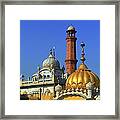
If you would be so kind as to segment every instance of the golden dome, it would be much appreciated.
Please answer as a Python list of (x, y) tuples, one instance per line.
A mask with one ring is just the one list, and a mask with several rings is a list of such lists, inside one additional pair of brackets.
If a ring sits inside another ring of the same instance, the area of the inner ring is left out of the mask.
[(66, 89), (73, 89), (71, 88), (76, 89), (86, 88), (86, 84), (90, 82), (93, 83), (94, 87), (97, 87), (95, 88), (99, 87), (100, 82), (98, 76), (90, 70), (88, 69), (86, 65), (82, 63), (79, 67), (78, 70), (77, 70), (69, 76), (66, 82)]
[(86, 88), (86, 84), (91, 82), (93, 86), (94, 87), (99, 88), (100, 84), (100, 81), (97, 75), (87, 68), (87, 67), (84, 63), (85, 59), (84, 57), (85, 53), (84, 52), (84, 48), (82, 48), (86, 45), (83, 43), (81, 43), (82, 51), (82, 55), (81, 59), (82, 58), (81, 60), (82, 62), (78, 69), (69, 76), (66, 82), (66, 89), (82, 89), (80, 88), (84, 89)]

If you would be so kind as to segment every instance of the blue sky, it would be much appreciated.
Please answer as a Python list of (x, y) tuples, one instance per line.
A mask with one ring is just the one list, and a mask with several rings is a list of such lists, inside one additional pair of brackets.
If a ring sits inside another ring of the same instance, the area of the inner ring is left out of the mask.
[(26, 78), (30, 76), (37, 71), (37, 67), (39, 64), (42, 68), (42, 63), (44, 59), (48, 57), (49, 52), (51, 48), (55, 47), (56, 58), (59, 60), (61, 66), (65, 65), (66, 49), (66, 31), (68, 27), (68, 26), (73, 25), (75, 28), (77, 32), (76, 34), (77, 40), (76, 48), (77, 52), (77, 58), (78, 62), (77, 63), (77, 67), (80, 65), (81, 61), (80, 62), (81, 53), (81, 49), (80, 44), (82, 41), (86, 44), (85, 49), (85, 56), (86, 60), (85, 63), (88, 67), (88, 68), (94, 72), (99, 76), (100, 76), (100, 21), (98, 20), (21, 20), (20, 23), (20, 74), (22, 74), (26, 76)]

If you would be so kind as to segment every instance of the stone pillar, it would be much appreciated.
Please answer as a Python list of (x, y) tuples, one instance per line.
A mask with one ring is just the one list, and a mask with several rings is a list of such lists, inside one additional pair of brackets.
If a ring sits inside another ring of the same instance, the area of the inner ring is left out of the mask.
[(88, 89), (88, 96), (86, 97), (91, 98), (92, 98), (92, 90), (90, 89)]
[(59, 97), (59, 93), (61, 92), (57, 91), (56, 94), (57, 99)]
[(87, 98), (90, 99), (92, 98), (92, 96), (93, 84), (90, 82), (86, 84), (87, 94)]

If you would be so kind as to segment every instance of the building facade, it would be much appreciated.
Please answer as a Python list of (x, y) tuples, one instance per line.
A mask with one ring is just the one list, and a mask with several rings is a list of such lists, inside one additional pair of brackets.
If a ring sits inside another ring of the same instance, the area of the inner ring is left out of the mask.
[[(81, 54), (81, 63), (77, 70), (76, 65), (78, 60), (76, 58), (76, 41), (77, 39), (75, 35), (76, 31), (74, 27), (73, 26), (69, 26), (66, 32), (67, 33), (66, 38), (66, 57), (65, 62), (66, 66), (64, 69), (64, 65), (61, 69), (60, 67), (60, 63), (55, 57), (55, 49), (51, 49), (49, 54), (47, 58), (43, 61), (42, 66), (42, 68), (41, 69), (38, 65), (37, 72), (33, 74), (31, 78), (29, 76), (28, 80), (25, 80), (24, 75), (21, 75), (20, 86), (20, 99), (23, 100), (95, 100), (100, 99), (100, 81), (98, 76), (89, 69), (88, 68), (85, 63), (85, 54), (84, 49), (85, 45), (82, 41), (81, 46), (82, 51)], [(66, 67), (66, 72), (65, 70)]]

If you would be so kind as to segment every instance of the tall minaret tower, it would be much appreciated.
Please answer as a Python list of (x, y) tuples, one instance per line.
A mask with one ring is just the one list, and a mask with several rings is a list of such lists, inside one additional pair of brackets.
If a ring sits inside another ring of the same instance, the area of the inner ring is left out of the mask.
[(76, 56), (76, 42), (77, 38), (75, 36), (75, 32), (76, 34), (75, 28), (73, 26), (69, 26), (66, 32), (67, 33), (66, 40), (66, 61), (65, 59), (66, 67), (66, 72), (69, 74), (73, 73), (76, 69), (76, 65), (77, 61)]

